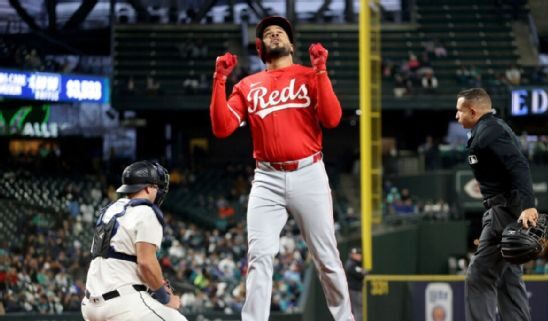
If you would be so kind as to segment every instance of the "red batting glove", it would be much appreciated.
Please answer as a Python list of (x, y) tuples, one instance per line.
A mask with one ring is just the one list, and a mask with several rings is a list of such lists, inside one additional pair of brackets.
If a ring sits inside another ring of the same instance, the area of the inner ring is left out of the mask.
[(237, 64), (237, 56), (232, 54), (229, 51), (222, 56), (218, 56), (216, 59), (215, 70), (214, 78), (218, 78), (219, 77), (225, 81), (232, 71)]
[(328, 50), (323, 47), (321, 43), (315, 43), (310, 45), (309, 50), (310, 59), (314, 70), (317, 72), (326, 71), (326, 65), (328, 54)]

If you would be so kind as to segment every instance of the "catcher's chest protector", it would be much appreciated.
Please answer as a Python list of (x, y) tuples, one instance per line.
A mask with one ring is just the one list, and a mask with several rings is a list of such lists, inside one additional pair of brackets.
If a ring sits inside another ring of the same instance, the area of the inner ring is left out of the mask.
[(119, 225), (116, 219), (126, 214), (127, 206), (133, 206), (146, 205), (152, 207), (162, 227), (164, 226), (163, 214), (159, 208), (147, 200), (143, 199), (133, 199), (124, 205), (122, 211), (114, 215), (107, 223), (103, 222), (103, 216), (112, 204), (101, 209), (99, 217), (97, 221), (92, 243), (91, 253), (92, 255), (92, 260), (97, 257), (112, 258), (136, 262), (136, 256), (115, 251), (113, 247), (110, 244), (111, 239), (116, 233)]

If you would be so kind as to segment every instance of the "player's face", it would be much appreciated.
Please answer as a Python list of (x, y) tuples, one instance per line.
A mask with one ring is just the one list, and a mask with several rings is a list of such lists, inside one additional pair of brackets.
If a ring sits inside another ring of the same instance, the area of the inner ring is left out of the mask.
[(273, 58), (291, 55), (293, 48), (288, 36), (284, 29), (279, 26), (271, 25), (266, 28), (263, 33), (263, 40), (266, 50), (266, 54)]
[(455, 118), (456, 118), (459, 123), (464, 127), (462, 128), (472, 128), (474, 125), (474, 112), (472, 108), (465, 104), (465, 98), (463, 97), (459, 97), (456, 108), (457, 110)]

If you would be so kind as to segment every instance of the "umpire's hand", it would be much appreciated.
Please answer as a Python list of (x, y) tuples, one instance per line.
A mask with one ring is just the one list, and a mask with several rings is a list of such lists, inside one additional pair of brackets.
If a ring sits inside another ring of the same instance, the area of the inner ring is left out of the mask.
[(517, 221), (522, 223), (523, 228), (535, 227), (538, 220), (538, 211), (534, 208), (530, 208), (522, 211), (520, 216)]

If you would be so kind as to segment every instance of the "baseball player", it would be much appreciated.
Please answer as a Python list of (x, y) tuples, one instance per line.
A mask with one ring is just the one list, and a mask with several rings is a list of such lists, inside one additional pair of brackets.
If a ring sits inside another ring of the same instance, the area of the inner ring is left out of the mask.
[(157, 163), (146, 161), (140, 161), (130, 165), (124, 169), (122, 177), (123, 185), (116, 191), (127, 196), (118, 200), (102, 210), (98, 219), (92, 245), (92, 259), (87, 275), (85, 296), (82, 302), (81, 310), (85, 320), (89, 321), (116, 320), (174, 320), (187, 321), (177, 310), (180, 306), (180, 298), (174, 294), (162, 276), (161, 268), (155, 253), (160, 247), (163, 235), (164, 216), (159, 208), (167, 193), (169, 184), (169, 176), (165, 168)]
[(467, 321), (495, 321), (497, 304), (502, 320), (523, 321), (531, 321), (527, 292), (523, 281), (521, 265), (510, 264), (502, 258), (500, 247), (502, 232), (507, 225), (518, 220), (526, 228), (531, 225), (535, 226), (538, 219), (538, 213), (535, 207), (531, 176), (528, 163), (521, 151), (519, 140), (507, 124), (494, 116), (490, 98), (486, 91), (480, 88), (473, 88), (461, 91), (457, 96), (456, 118), (463, 127), (471, 129), (468, 145), (469, 152), (468, 162), (478, 182), (484, 199), (483, 203), (486, 209), (482, 219), (482, 230), (479, 240), (479, 244), (467, 271), (465, 286), (465, 313)]
[(267, 321), (269, 316), (272, 290), (273, 258), (278, 253), (280, 233), (288, 218), (288, 213), (294, 216), (317, 268), (329, 309), (336, 321), (353, 321), (346, 277), (338, 252), (334, 228), (331, 192), (322, 157), (322, 127), (333, 128), (339, 124), (342, 112), (326, 70), (328, 51), (319, 43), (311, 45), (309, 49), (312, 68), (293, 63), (294, 43), (293, 31), (290, 22), (283, 17), (273, 16), (262, 20), (256, 27), (256, 48), (267, 69), (261, 72), (248, 76), (235, 85), (228, 101), (225, 92), (225, 81), (237, 63), (237, 57), (229, 53), (217, 58), (214, 76), (210, 114), (214, 136), (221, 138), (229, 136), (246, 121), (250, 126), (256, 162), (255, 176), (249, 198), (247, 218), (248, 238), (248, 273), (246, 287), (247, 293), (242, 312), (242, 321)]

